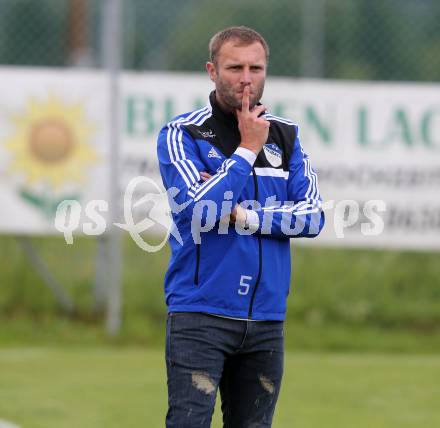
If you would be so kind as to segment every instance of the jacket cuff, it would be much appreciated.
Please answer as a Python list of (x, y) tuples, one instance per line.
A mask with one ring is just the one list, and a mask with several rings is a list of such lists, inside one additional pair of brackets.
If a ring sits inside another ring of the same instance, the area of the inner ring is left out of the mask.
[(257, 155), (252, 151), (246, 148), (242, 147), (238, 147), (235, 151), (234, 154), (235, 154), (245, 159), (250, 165), (252, 167), (255, 162)]

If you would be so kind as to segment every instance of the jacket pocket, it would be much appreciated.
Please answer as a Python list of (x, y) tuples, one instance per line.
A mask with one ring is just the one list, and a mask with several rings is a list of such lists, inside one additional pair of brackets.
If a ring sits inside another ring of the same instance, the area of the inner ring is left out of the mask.
[(196, 261), (194, 277), (194, 284), (197, 285), (199, 284), (199, 274), (200, 256), (200, 244), (196, 244)]

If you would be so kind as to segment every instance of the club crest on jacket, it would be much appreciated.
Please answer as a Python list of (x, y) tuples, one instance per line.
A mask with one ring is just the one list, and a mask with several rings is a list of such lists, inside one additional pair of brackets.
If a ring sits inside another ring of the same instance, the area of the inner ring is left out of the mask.
[(263, 148), (266, 158), (270, 164), (274, 167), (278, 167), (280, 166), (282, 162), (282, 158), (280, 150), (276, 144), (270, 143), (272, 144), (264, 144)]

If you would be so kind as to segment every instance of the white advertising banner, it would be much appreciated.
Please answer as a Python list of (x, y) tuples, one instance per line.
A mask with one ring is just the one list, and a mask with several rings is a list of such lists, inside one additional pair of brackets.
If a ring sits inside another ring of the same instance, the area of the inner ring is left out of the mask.
[[(299, 125), (301, 142), (317, 171), (326, 214), (326, 228), (313, 244), (420, 249), (440, 249), (440, 85), (344, 82), (268, 78), (263, 102), (274, 115), (286, 117)], [(45, 233), (53, 230), (53, 213), (60, 199), (78, 199), (84, 205), (93, 199), (108, 200), (109, 183), (108, 84), (104, 74), (66, 71), (2, 69), (0, 77), (0, 231), (11, 233)], [(121, 185), (123, 193), (132, 178), (142, 176), (161, 186), (156, 157), (156, 138), (161, 126), (177, 114), (205, 105), (213, 85), (205, 74), (161, 73), (124, 73), (121, 79)]]
[[(440, 85), (342, 82), (269, 78), (267, 82), (263, 102), (274, 115), (286, 117), (299, 125), (301, 142), (318, 173), (320, 188), (325, 203), (326, 225), (320, 236), (312, 243), (339, 246), (358, 246), (421, 249), (440, 249)], [(206, 104), (209, 92), (214, 88), (206, 75), (164, 74), (124, 75), (122, 87), (124, 96), (123, 143), (125, 182), (134, 175), (145, 175), (160, 182), (156, 158), (156, 138), (161, 126), (173, 116)]]

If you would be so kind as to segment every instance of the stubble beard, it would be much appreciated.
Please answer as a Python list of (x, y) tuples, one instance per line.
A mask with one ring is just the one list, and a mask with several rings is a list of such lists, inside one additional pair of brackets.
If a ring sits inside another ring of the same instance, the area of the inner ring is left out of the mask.
[[(237, 110), (241, 110), (242, 104), (242, 98), (237, 98), (236, 93), (232, 86), (226, 83), (219, 77), (216, 82), (216, 90), (217, 98), (220, 98), (222, 106), (231, 112), (235, 112)], [(264, 89), (264, 81), (257, 87), (255, 87), (255, 92), (250, 98), (250, 109), (254, 108), (258, 103), (262, 97)]]

